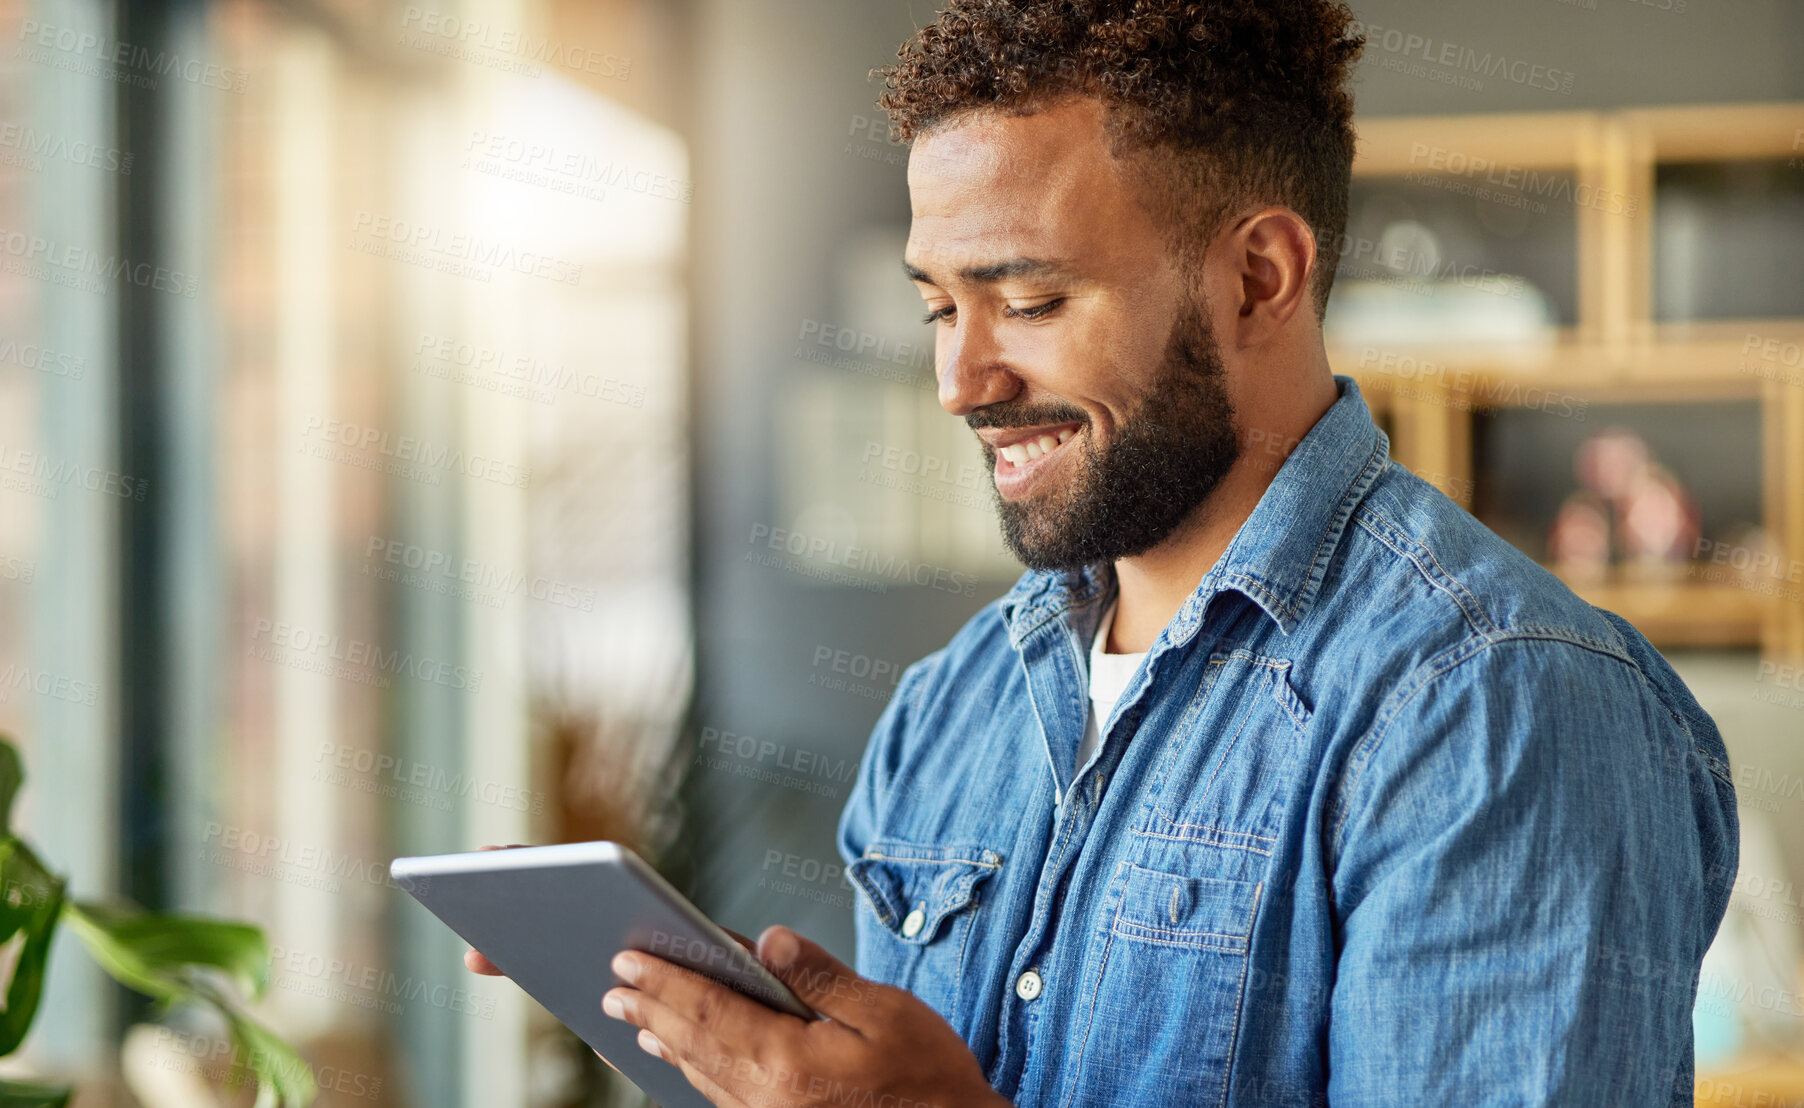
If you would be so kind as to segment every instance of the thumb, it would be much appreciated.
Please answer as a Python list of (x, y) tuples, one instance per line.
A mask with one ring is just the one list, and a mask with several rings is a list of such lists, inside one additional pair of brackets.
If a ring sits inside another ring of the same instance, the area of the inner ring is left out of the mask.
[(861, 977), (817, 944), (784, 926), (774, 925), (762, 931), (757, 944), (757, 954), (761, 962), (811, 1008), (835, 1021), (856, 1029), (875, 1000), (880, 984)]

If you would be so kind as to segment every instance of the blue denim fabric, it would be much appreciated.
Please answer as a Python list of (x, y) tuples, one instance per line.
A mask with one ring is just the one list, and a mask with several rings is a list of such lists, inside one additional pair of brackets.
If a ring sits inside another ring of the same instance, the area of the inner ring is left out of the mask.
[(858, 970), (918, 994), (962, 1034), (995, 1088), (1021, 1106), (1418, 1105), (1675, 1106), (1692, 1102), (1692, 1010), (1700, 961), (1726, 908), (1738, 858), (1737, 819), (1726, 751), (1716, 728), (1662, 658), (1622, 618), (1592, 607), (1390, 457), (1353, 381), (1337, 377), (1341, 397), (1293, 452), (1233, 542), (1162, 633), (1104, 727), (1103, 744), (1074, 776), (1070, 768), (1085, 724), (1087, 651), (1097, 620), (1115, 588), (1113, 568), (1028, 573), (939, 650), (909, 667), (875, 729), (838, 831), (856, 897)]

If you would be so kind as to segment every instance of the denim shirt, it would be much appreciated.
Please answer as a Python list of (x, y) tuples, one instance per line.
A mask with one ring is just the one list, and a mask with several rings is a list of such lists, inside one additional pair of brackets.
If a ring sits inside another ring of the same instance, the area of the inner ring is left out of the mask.
[(1020, 1106), (1465, 1105), (1679, 1106), (1692, 1103), (1692, 1013), (1701, 959), (1727, 906), (1738, 857), (1736, 809), (1726, 751), (1716, 727), (1650, 644), (1618, 616), (1592, 607), (1429, 485), (1395, 463), (1353, 380), (1337, 376), (1340, 397), (1286, 460), (1256, 508), (1153, 645), (1107, 721), (1098, 750), (1071, 772), (1086, 719), (1090, 636), (1116, 587), (1112, 566), (1028, 573), (934, 653), (908, 667), (876, 727), (838, 829), (855, 895), (859, 973), (910, 990), (944, 1016), (969, 1045), (993, 1087)]

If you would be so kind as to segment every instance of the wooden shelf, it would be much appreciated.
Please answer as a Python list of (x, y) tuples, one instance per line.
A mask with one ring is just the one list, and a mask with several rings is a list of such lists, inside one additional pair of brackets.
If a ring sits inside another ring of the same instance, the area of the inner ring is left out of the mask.
[[(1608, 112), (1587, 111), (1389, 118), (1360, 123), (1354, 176), (1366, 179), (1424, 175), (1505, 184), (1548, 172), (1567, 173), (1596, 203), (1574, 202), (1578, 324), (1520, 343), (1329, 346), (1334, 371), (1354, 377), (1391, 429), (1393, 458), (1470, 506), (1473, 485), (1472, 414), (1527, 406), (1570, 417), (1601, 404), (1750, 400), (1761, 405), (1763, 525), (1788, 561), (1804, 557), (1804, 319), (1659, 323), (1652, 318), (1653, 227), (1659, 164), (1796, 157), (1804, 140), (1804, 102), (1689, 106)], [(1759, 646), (1769, 654), (1804, 657), (1804, 597), (1767, 595), (1729, 582), (1636, 580), (1619, 573), (1599, 583), (1569, 582), (1585, 600), (1624, 615), (1659, 646)]]
[(1717, 583), (1692, 577), (1682, 568), (1672, 580), (1635, 579), (1632, 575), (1617, 573), (1601, 581), (1574, 580), (1548, 566), (1586, 602), (1621, 615), (1659, 645), (1691, 647), (1758, 647), (1777, 600), (1732, 583)]
[[(1334, 371), (1352, 376), (1364, 387), (1384, 391), (1440, 390), (1476, 409), (1542, 404), (1542, 397), (1521, 399), (1531, 389), (1597, 403), (1759, 398), (1767, 381), (1804, 389), (1804, 320), (1787, 319), (1651, 325), (1636, 335), (1616, 342), (1583, 337), (1574, 328), (1554, 331), (1546, 342), (1514, 344), (1444, 344), (1386, 347), (1329, 347)], [(1768, 341), (1779, 343), (1780, 356), (1769, 356)]]
[(1776, 1108), (1804, 1103), (1804, 1061), (1774, 1052), (1758, 1053), (1751, 1051), (1742, 1057), (1699, 1071), (1695, 1081), (1695, 1106), (1701, 1107), (1731, 1108), (1736, 1105), (1770, 1105)]
[(1570, 169), (1590, 160), (1599, 147), (1602, 119), (1596, 112), (1566, 112), (1492, 114), (1479, 117), (1468, 115), (1388, 117), (1358, 121), (1354, 173), (1361, 177), (1401, 176), (1413, 172), (1433, 173), (1449, 162), (1464, 171), (1476, 160), (1503, 169)]

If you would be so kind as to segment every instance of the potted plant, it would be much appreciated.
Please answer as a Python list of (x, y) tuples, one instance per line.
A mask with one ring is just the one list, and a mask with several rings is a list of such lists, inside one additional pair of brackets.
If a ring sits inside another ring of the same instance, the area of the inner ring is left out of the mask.
[[(155, 1001), (158, 1016), (195, 1005), (218, 1014), (228, 1028), (235, 1056), (233, 1074), (248, 1074), (256, 1083), (256, 1108), (306, 1108), (318, 1092), (310, 1067), (292, 1048), (246, 1013), (237, 992), (255, 1001), (268, 985), (269, 948), (261, 929), (245, 923), (201, 917), (147, 912), (132, 905), (86, 903), (65, 898), (65, 879), (52, 873), (11, 827), (12, 806), (23, 780), (23, 765), (14, 743), (0, 735), (0, 951), (16, 950), (0, 1013), (0, 1057), (16, 1051), (28, 1033), (39, 1004), (52, 939), (59, 924), (69, 927), (97, 963), (117, 981)], [(60, 1108), (69, 1102), (73, 1088), (0, 1079), (0, 1108)]]

